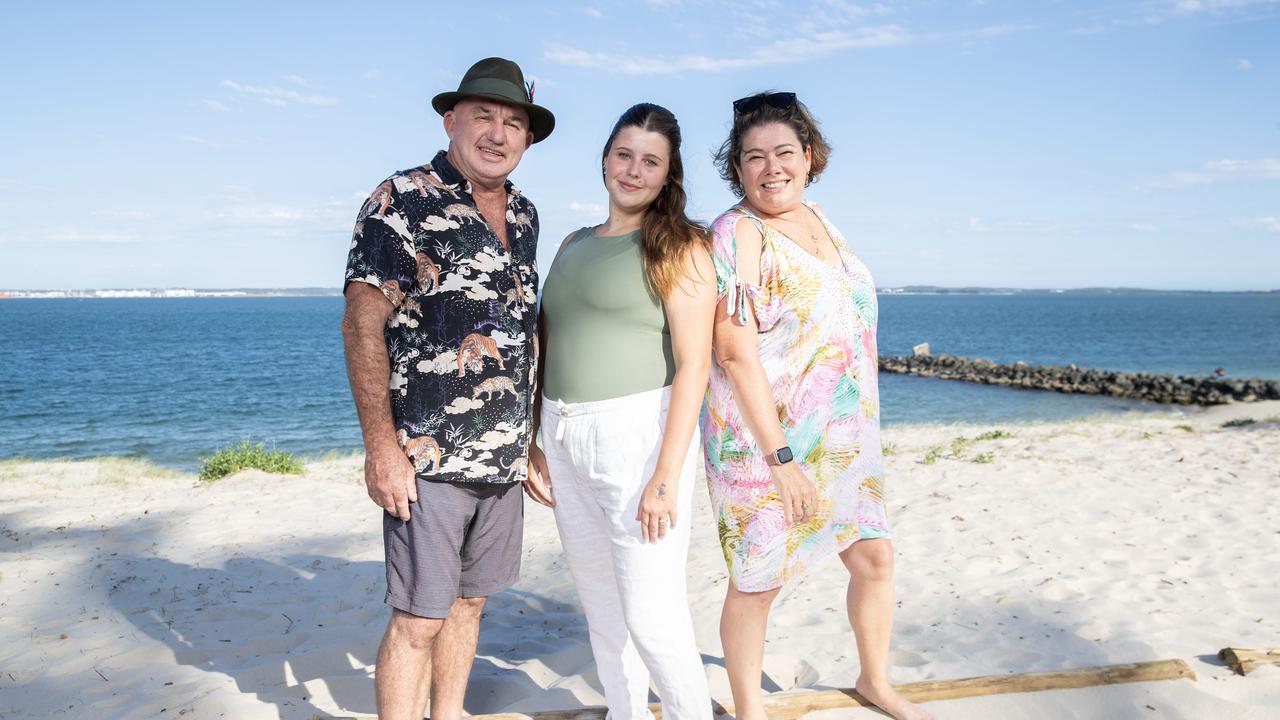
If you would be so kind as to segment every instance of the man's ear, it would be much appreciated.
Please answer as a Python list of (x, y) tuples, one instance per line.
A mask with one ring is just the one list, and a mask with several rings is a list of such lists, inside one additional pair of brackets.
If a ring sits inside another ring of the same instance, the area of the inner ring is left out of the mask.
[(453, 138), (453, 133), (456, 122), (454, 111), (452, 109), (443, 114), (443, 126), (447, 136), (452, 140)]
[(534, 144), (534, 134), (531, 130), (527, 132), (526, 145), (526, 149), (530, 147)]

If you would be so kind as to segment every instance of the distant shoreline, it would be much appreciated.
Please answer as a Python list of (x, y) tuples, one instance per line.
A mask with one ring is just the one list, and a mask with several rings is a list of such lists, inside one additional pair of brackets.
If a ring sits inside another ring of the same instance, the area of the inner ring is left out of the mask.
[[(329, 297), (342, 296), (341, 288), (303, 288), (232, 288), (226, 289), (172, 288), (42, 290), (21, 289), (0, 290), (0, 300), (13, 299), (109, 299), (134, 298)], [(1058, 288), (949, 287), (921, 285), (878, 288), (878, 295), (950, 296), (963, 295), (969, 296), (1122, 295), (1142, 294), (1159, 295), (1184, 294), (1223, 295), (1263, 295), (1280, 293), (1280, 289), (1256, 290), (1208, 290), (1194, 289), (1168, 290), (1122, 287)]]
[(339, 297), (343, 292), (337, 288), (236, 289), (205, 289), (167, 288), (165, 289), (90, 289), (68, 290), (0, 290), (0, 300), (11, 299), (110, 299), (133, 298), (224, 298), (247, 297)]

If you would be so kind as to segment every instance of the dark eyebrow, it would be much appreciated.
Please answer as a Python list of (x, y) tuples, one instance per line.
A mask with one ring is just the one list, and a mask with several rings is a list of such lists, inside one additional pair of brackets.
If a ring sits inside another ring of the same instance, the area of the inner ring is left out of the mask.
[[(635, 154), (634, 150), (627, 146), (619, 144), (615, 144), (612, 151), (618, 151), (620, 150)], [(656, 159), (654, 160), (663, 161), (662, 157), (654, 153), (641, 153), (641, 157)]]
[[(775, 151), (785, 148), (796, 148), (796, 143), (785, 142), (778, 145), (773, 148)], [(751, 147), (753, 148), (744, 148), (740, 153), (745, 154), (752, 152), (764, 152), (764, 148)]]

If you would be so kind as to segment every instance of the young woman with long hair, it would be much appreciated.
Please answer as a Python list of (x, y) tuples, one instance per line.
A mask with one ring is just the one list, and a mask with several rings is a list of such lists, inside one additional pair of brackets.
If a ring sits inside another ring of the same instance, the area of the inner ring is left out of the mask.
[(592, 648), (612, 720), (649, 718), (647, 699), (651, 676), (660, 696), (664, 718), (710, 720), (710, 697), (688, 610), (685, 571), (698, 449), (692, 440), (709, 377), (716, 288), (707, 232), (686, 216), (679, 125), (670, 110), (642, 102), (621, 115), (603, 148), (601, 171), (609, 199), (609, 216), (601, 225), (579, 229), (565, 238), (544, 284), (540, 323), (543, 380), (540, 407), (541, 447), (530, 448), (530, 461), (548, 470), (525, 484), (531, 498), (554, 508), (558, 529), (588, 622)]

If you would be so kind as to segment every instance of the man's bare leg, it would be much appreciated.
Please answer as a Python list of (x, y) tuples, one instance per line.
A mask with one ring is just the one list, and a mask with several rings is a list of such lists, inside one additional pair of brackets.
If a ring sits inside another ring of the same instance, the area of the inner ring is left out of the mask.
[(487, 597), (459, 598), (455, 601), (435, 643), (431, 664), (431, 720), (458, 720), (462, 714), (467, 683), (475, 654), (481, 616)]
[(422, 720), (429, 696), (433, 649), (445, 623), (444, 619), (419, 617), (393, 608), (392, 616), (379, 648), (375, 677), (376, 700), (378, 716), (382, 720)]

